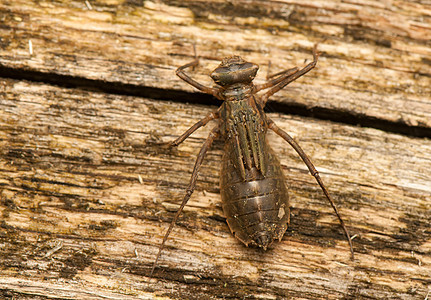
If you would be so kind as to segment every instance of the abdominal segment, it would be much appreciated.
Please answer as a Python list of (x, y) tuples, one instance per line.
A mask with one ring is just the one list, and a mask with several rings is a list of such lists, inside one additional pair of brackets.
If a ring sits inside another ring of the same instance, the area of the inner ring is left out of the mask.
[(281, 168), (278, 160), (269, 146), (265, 142), (265, 169), (264, 176), (256, 166), (249, 168), (244, 168), (246, 175), (244, 179), (242, 170), (238, 170), (237, 162), (233, 156), (229, 154), (232, 147), (228, 142), (225, 147), (225, 153), (223, 159), (220, 184), (221, 184), (221, 194), (223, 205), (223, 209), (230, 229), (237, 238), (246, 245), (262, 247), (264, 250), (276, 239), (281, 240), (288, 226), (290, 214), (289, 209), (288, 194)]

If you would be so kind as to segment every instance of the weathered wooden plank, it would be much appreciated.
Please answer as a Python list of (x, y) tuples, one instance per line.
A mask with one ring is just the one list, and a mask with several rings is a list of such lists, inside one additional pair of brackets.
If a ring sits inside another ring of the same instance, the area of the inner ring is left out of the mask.
[[(2, 73), (11, 76), (19, 70), (31, 77), (38, 77), (29, 70), (46, 75), (46, 80), (53, 80), (52, 74), (163, 89), (195, 91), (173, 75), (173, 69), (193, 59), (192, 44), (196, 44), (199, 55), (203, 57), (202, 67), (196, 70), (196, 78), (209, 84), (208, 72), (218, 64), (217, 58), (237, 53), (262, 66), (258, 80), (263, 80), (268, 70), (268, 62), (272, 60), (271, 72), (302, 64), (303, 60), (311, 58), (311, 49), (314, 43), (320, 43), (319, 48), (322, 53), (318, 66), (309, 77), (302, 79), (272, 99), (284, 105), (283, 110), (313, 109), (315, 114), (345, 122), (407, 132), (421, 136), (430, 136), (431, 118), (431, 6), (428, 2), (392, 1), (230, 1), (126, 1), (120, 0), (98, 1), (41, 1), (19, 0), (0, 2), (1, 28), (0, 64)], [(70, 77), (60, 78), (59, 81), (69, 81)]]
[(218, 175), (222, 148), (219, 143), (210, 152), (202, 169), (197, 188), (173, 232), (153, 279), (147, 277), (162, 237), (185, 191), (196, 155), (211, 126), (197, 132), (176, 150), (165, 149), (159, 144), (172, 139), (210, 111), (209, 107), (174, 103), (3, 79), (0, 83), (0, 148), (1, 220), (0, 233), (1, 291), (8, 295), (33, 297), (39, 295), (56, 299), (149, 299), (158, 296), (170, 299), (279, 298), (312, 299), (425, 299), (430, 287), (431, 261), (431, 230), (429, 222), (431, 191), (430, 160), (431, 141), (323, 121), (272, 114), (272, 118), (298, 140), (313, 160), (337, 202), (354, 239), (357, 261), (350, 261), (348, 247), (335, 217), (314, 180), (290, 147), (272, 134), (269, 140), (280, 157), (290, 188), (292, 211), (292, 224), (282, 241), (273, 245), (266, 253), (245, 247), (232, 237), (223, 219), (218, 192)]
[[(173, 234), (155, 275), (158, 280), (147, 277), (159, 243), (183, 193), (198, 149), (209, 129), (199, 132), (176, 151), (164, 150), (157, 142), (170, 140), (207, 113), (209, 108), (162, 102), (7, 80), (0, 84), (2, 89), (1, 108), (1, 265), (0, 290), (3, 296), (70, 298), (76, 299), (91, 298), (152, 298), (156, 295), (184, 299), (264, 297), (269, 298), (425, 299), (430, 287), (430, 181), (429, 141), (313, 120), (273, 115), (280, 125), (294, 135), (312, 157), (341, 207), (341, 211), (354, 235), (358, 261), (350, 263), (346, 244), (331, 211), (306, 169), (290, 149), (274, 137), (270, 137), (282, 160), (292, 194), (292, 224), (285, 238), (265, 254), (242, 246), (230, 234), (222, 219), (217, 187), (220, 146), (209, 154), (196, 191)], [(201, 68), (194, 70), (197, 79), (210, 84), (207, 74), (217, 63), (215, 58), (238, 53), (262, 66), (260, 81), (265, 76), (269, 59), (273, 64), (271, 72), (298, 64), (309, 58), (313, 43), (320, 42), (321, 57), (318, 69), (273, 99), (290, 107), (305, 107), (340, 115), (347, 122), (355, 122), (356, 114), (393, 124), (430, 128), (430, 8), (426, 3), (394, 2), (289, 1), (243, 2), (192, 1), (126, 2), (109, 0), (86, 5), (86, 1), (13, 1), (0, 3), (1, 37), (0, 58), (1, 76), (36, 79), (66, 85), (70, 79), (89, 79), (107, 91), (112, 82), (137, 86), (159, 88), (159, 98), (167, 90), (194, 91), (174, 76), (174, 69), (192, 58), (191, 43), (196, 43), (202, 62)]]

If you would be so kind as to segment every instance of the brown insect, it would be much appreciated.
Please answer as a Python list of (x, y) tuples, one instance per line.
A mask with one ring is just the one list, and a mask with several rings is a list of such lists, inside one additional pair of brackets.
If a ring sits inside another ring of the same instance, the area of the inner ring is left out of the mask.
[[(259, 68), (256, 64), (244, 61), (240, 56), (225, 57), (217, 68), (211, 73), (211, 77), (218, 86), (213, 88), (207, 87), (195, 81), (184, 72), (185, 69), (198, 65), (199, 59), (178, 68), (176, 74), (182, 79), (199, 90), (212, 95), (223, 102), (219, 109), (208, 114), (170, 144), (176, 147), (199, 128), (205, 125), (211, 120), (218, 119), (218, 124), (213, 128), (198, 154), (186, 194), (163, 239), (151, 271), (153, 273), (165, 243), (179, 216), (194, 190), (199, 170), (205, 155), (216, 137), (221, 136), (225, 143), (221, 171), (220, 186), (223, 210), (229, 227), (235, 237), (248, 246), (256, 246), (265, 249), (276, 239), (281, 240), (288, 226), (290, 218), (289, 203), (287, 189), (279, 161), (266, 140), (266, 133), (269, 128), (290, 144), (299, 155), (317, 181), (337, 216), (349, 243), (352, 259), (354, 255), (352, 244), (348, 231), (333, 201), (313, 164), (299, 145), (284, 131), (265, 115), (263, 109), (269, 97), (314, 68), (319, 56), (316, 45), (313, 50), (313, 61), (302, 69), (292, 68), (274, 75), (272, 79), (263, 84), (254, 85), (253, 81)], [(270, 89), (260, 96), (255, 93), (265, 89)]]

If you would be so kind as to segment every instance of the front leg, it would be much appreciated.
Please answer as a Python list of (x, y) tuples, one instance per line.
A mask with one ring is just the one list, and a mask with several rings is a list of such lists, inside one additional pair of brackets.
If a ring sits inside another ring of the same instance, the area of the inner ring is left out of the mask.
[(269, 88), (274, 86), (278, 84), (285, 79), (299, 71), (298, 67), (293, 67), (295, 68), (288, 69), (272, 75), (268, 75), (267, 78), (268, 81), (262, 84), (259, 84), (255, 85), (254, 90), (255, 92), (259, 92), (261, 90)]
[(262, 107), (264, 107), (269, 97), (285, 87), (285, 86), (299, 78), (307, 73), (315, 67), (317, 63), (319, 55), (317, 51), (317, 43), (313, 49), (313, 61), (300, 70), (294, 68), (281, 72), (281, 76), (265, 83), (257, 86), (260, 90), (266, 88), (272, 88), (261, 96), (261, 103)]
[(194, 67), (198, 65), (199, 63), (199, 58), (198, 58), (195, 53), (195, 60), (180, 67), (176, 70), (176, 75), (189, 84), (193, 86), (199, 90), (205, 93), (210, 94), (216, 97), (217, 99), (218, 89), (207, 87), (201, 84), (193, 79), (188, 75), (186, 74), (184, 70), (190, 67)]

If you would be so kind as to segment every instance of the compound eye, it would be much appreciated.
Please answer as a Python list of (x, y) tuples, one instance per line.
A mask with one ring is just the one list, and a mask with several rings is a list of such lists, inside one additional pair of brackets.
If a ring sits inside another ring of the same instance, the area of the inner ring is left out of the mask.
[(240, 65), (239, 64), (239, 68), (240, 70), (253, 69), (253, 66), (255, 66), (253, 63), (247, 62), (245, 63), (244, 63)]
[(230, 72), (231, 71), (232, 71), (230, 67), (219, 67), (215, 69), (212, 74), (216, 73), (221, 74), (225, 74)]

